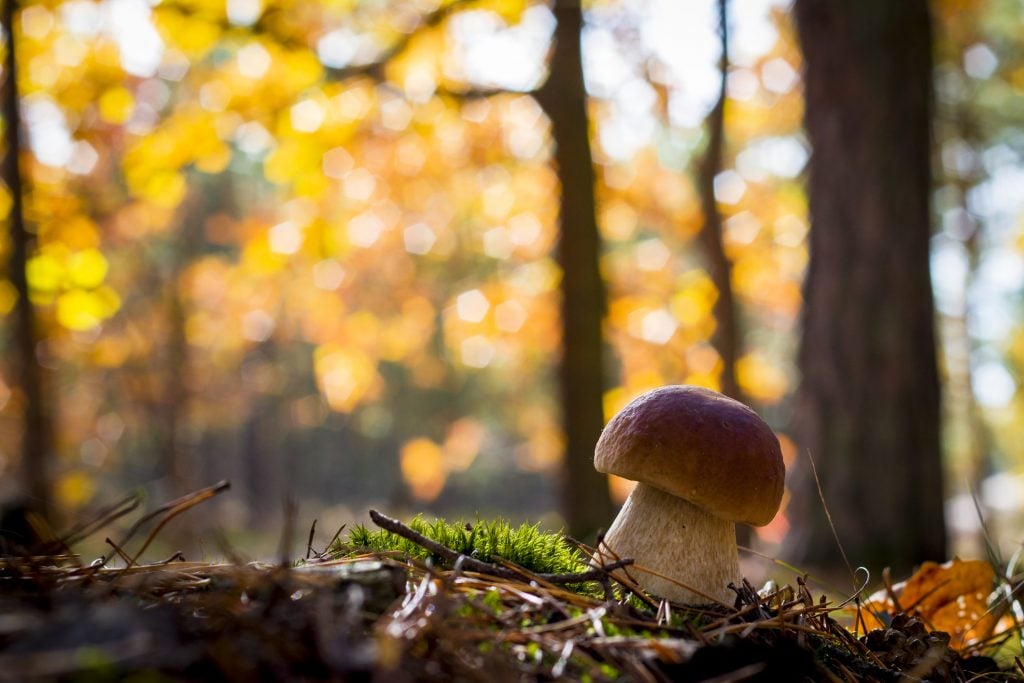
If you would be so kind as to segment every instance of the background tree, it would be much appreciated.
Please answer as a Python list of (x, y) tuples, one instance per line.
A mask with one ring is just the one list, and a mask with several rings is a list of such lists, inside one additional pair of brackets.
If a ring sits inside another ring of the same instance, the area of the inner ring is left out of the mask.
[(548, 77), (538, 94), (538, 100), (551, 121), (557, 171), (561, 189), (557, 259), (562, 271), (562, 356), (559, 366), (561, 401), (566, 448), (561, 475), (562, 510), (571, 533), (585, 538), (610, 523), (613, 511), (606, 478), (593, 469), (593, 451), (604, 424), (602, 397), (605, 389), (602, 323), (606, 304), (605, 289), (599, 266), (601, 248), (596, 216), (594, 171), (590, 143), (590, 121), (587, 111), (587, 96), (584, 84), (580, 38), (583, 25), (583, 13), (578, 0), (558, 0), (555, 5), (556, 29)]
[(728, 101), (729, 37), (728, 0), (719, 0), (718, 5), (721, 54), (719, 61), (720, 83), (718, 97), (705, 122), (707, 145), (697, 167), (697, 182), (704, 219), (700, 234), (700, 241), (705, 253), (706, 269), (719, 294), (713, 308), (716, 326), (711, 342), (722, 359), (721, 392), (744, 403), (745, 398), (737, 380), (736, 364), (742, 353), (742, 338), (731, 279), (732, 275), (731, 263), (725, 251), (723, 235), (723, 218), (718, 206), (714, 189), (716, 176), (723, 170), (725, 139), (725, 109)]
[[(896, 3), (879, 0), (854, 4), (831, 0), (797, 0), (794, 10), (806, 65), (806, 128), (813, 151), (808, 187), (812, 228), (799, 361), (802, 377), (795, 408), (797, 442), (801, 452), (815, 458), (822, 493), (850, 562), (876, 569), (889, 565), (902, 574), (917, 562), (945, 558), (939, 392), (929, 260), (931, 177), (932, 44), (929, 10), (925, 0)], [(788, 555), (800, 564), (833, 568), (842, 567), (840, 553), (823, 511), (807, 457), (802, 457), (793, 475)]]
[(2, 91), (2, 113), (4, 121), (4, 152), (2, 174), (10, 199), (8, 215), (11, 249), (8, 265), (8, 274), (16, 296), (14, 330), (14, 385), (19, 390), (23, 421), (21, 439), (20, 472), (29, 506), (45, 520), (52, 521), (52, 483), (50, 477), (53, 441), (52, 424), (47, 411), (51, 397), (46, 385), (46, 373), (39, 361), (39, 334), (27, 276), (27, 267), (34, 250), (35, 239), (26, 226), (23, 204), (23, 181), (20, 163), (22, 149), (17, 72), (18, 67), (14, 20), (16, 2), (4, 2), (0, 19), (6, 38)]

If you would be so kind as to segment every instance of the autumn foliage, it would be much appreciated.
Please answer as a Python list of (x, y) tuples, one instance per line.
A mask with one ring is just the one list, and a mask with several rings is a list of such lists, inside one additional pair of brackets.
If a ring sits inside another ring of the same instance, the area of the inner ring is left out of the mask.
[[(57, 489), (62, 509), (72, 510), (140, 478), (184, 471), (203, 481), (247, 466), (245, 457), (262, 458), (272, 472), (288, 467), (283, 441), (303, 441), (323, 452), (326, 429), (343, 429), (349, 449), (321, 455), (353, 462), (378, 451), (388, 454), (371, 488), (382, 494), (401, 481), (412, 500), (432, 502), (449, 481), (511, 472), (552, 474), (562, 458), (563, 438), (553, 387), (560, 346), (560, 273), (554, 259), (559, 201), (549, 125), (531, 93), (544, 79), (545, 47), (521, 36), (543, 36), (552, 19), (546, 4), (503, 0), (414, 4), (196, 2), (121, 5), (117, 11), (87, 2), (24, 4), (15, 27), (26, 128), (26, 215), (36, 239), (27, 268), (50, 385), (59, 387)], [(700, 121), (683, 113), (698, 106), (666, 48), (608, 46), (621, 75), (596, 80), (589, 110), (594, 121), (599, 223), (605, 242), (601, 266), (610, 288), (605, 327), (617, 370), (606, 379), (605, 412), (610, 415), (642, 390), (673, 381), (717, 387), (722, 363), (712, 345), (716, 291), (691, 244), (702, 222), (688, 160), (701, 145)], [(806, 154), (799, 140), (798, 56), (785, 15), (763, 18), (774, 39), (735, 62), (726, 123), (729, 141), (719, 195), (735, 288), (753, 334), (736, 369), (745, 393), (760, 404), (778, 403), (790, 387), (785, 341), (800, 308), (799, 282), (804, 266), (805, 201), (794, 179)], [(516, 72), (480, 65), (481, 41), (494, 39), (533, 50)], [(20, 400), (0, 375), (3, 443), (17, 443)], [(246, 457), (244, 442), (270, 419), (277, 437)], [(16, 293), (0, 279), (0, 315), (10, 312)], [(647, 133), (640, 138), (623, 137), (622, 126), (639, 116)], [(594, 17), (626, 19), (628, 8), (601, 5)], [(306, 487), (303, 495), (333, 497), (322, 487)], [(17, 451), (4, 449), (5, 467), (15, 468)], [(481, 449), (502, 455), (473, 464)]]

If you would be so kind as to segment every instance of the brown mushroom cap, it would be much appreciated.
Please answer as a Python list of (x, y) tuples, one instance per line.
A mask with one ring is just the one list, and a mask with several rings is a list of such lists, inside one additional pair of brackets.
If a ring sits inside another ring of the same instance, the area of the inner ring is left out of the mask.
[(750, 408), (719, 393), (698, 387), (675, 385), (653, 390), (632, 401), (608, 423), (601, 435), (595, 451), (595, 467), (598, 471), (645, 483), (688, 501), (718, 518), (761, 526), (770, 522), (778, 510), (783, 491), (785, 470), (778, 439), (767, 424)]

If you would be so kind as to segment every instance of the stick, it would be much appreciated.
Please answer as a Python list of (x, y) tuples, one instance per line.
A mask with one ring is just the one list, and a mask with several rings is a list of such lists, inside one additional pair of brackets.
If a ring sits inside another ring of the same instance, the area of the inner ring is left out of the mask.
[(162, 529), (170, 520), (198, 504), (215, 496), (230, 487), (229, 481), (224, 480), (212, 486), (198, 490), (161, 506), (156, 510), (140, 519), (132, 528), (122, 545), (126, 542), (141, 525), (160, 514), (166, 513), (146, 539), (142, 546), (131, 559), (123, 571), (126, 571), (136, 564), (139, 558)]

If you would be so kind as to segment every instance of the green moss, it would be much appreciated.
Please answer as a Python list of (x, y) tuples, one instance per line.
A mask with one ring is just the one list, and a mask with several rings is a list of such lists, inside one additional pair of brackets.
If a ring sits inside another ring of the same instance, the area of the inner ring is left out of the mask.
[[(501, 557), (533, 572), (558, 574), (587, 571), (588, 565), (578, 551), (566, 544), (561, 534), (542, 532), (537, 525), (522, 525), (515, 527), (503, 520), (488, 521), (478, 520), (473, 524), (462, 522), (453, 523), (442, 520), (427, 521), (419, 515), (408, 524), (413, 530), (457, 553), (468, 555), (486, 563)], [(371, 530), (359, 524), (349, 534), (347, 539), (331, 549), (336, 555), (346, 555), (362, 551), (383, 552), (399, 551), (420, 559), (429, 559), (442, 565), (442, 558), (431, 555), (427, 550), (403, 537), (385, 530)]]

